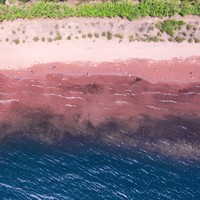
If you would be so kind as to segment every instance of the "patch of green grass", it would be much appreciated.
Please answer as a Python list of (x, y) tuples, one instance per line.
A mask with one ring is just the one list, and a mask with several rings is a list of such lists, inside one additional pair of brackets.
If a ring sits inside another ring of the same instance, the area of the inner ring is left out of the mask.
[(174, 36), (176, 30), (180, 30), (183, 26), (185, 23), (184, 21), (180, 20), (181, 21), (173, 20), (169, 19), (171, 20), (164, 20), (163, 22), (159, 22), (156, 24), (156, 28), (157, 28), (163, 33), (165, 32), (166, 33), (172, 37)]

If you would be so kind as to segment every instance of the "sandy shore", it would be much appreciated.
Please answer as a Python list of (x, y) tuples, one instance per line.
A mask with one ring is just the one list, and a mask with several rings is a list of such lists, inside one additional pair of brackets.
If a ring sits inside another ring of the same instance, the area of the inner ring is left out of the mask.
[[(200, 44), (184, 42), (180, 43), (170, 42), (131, 42), (127, 39), (130, 33), (138, 33), (139, 28), (146, 28), (146, 32), (150, 31), (145, 27), (150, 27), (160, 19), (154, 18), (142, 19), (132, 22), (118, 18), (114, 19), (94, 19), (70, 18), (61, 20), (46, 19), (26, 20), (19, 20), (12, 22), (4, 22), (0, 24), (1, 28), (0, 69), (3, 74), (8, 73), (11, 75), (13, 73), (19, 78), (25, 76), (33, 75), (45, 74), (55, 72), (59, 73), (80, 74), (114, 74), (139, 76), (153, 82), (157, 82), (161, 81), (168, 82), (198, 82), (200, 79)], [(123, 34), (124, 39), (119, 40), (119, 38), (113, 37), (113, 39), (109, 40), (101, 36), (102, 31), (112, 31), (113, 34), (118, 33)], [(199, 26), (200, 17), (188, 17), (183, 19), (188, 23), (192, 23), (196, 26)], [(88, 38), (87, 33), (93, 34), (92, 38)], [(162, 39), (167, 39), (166, 34), (162, 34)], [(52, 72), (52, 67), (56, 62), (56, 68)], [(153, 30), (151, 34), (157, 34), (157, 30)], [(98, 38), (93, 35), (100, 33)], [(86, 32), (86, 39), (82, 37)], [(199, 32), (195, 32), (197, 38)], [(67, 40), (69, 35), (72, 39)], [(183, 18), (176, 18), (179, 20)]]
[(0, 51), (1, 58), (0, 59), (0, 69), (23, 69), (38, 64), (56, 62), (64, 63), (77, 62), (109, 62), (133, 59), (134, 58), (158, 60), (168, 60), (174, 58), (185, 58), (193, 56), (200, 56), (200, 45), (187, 43), (183, 44), (169, 43), (147, 43), (137, 42), (129, 44), (125, 43), (120, 43), (113, 41), (101, 41), (97, 43), (80, 41), (78, 42), (70, 42), (66, 44), (61, 42), (59, 45), (55, 44), (43, 44), (42, 42), (35, 44), (25, 44), (13, 45), (5, 44), (1, 46)]

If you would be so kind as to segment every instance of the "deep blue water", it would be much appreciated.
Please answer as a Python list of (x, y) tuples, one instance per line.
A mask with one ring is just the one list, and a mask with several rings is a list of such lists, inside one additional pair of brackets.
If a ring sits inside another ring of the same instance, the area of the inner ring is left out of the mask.
[(1, 142), (0, 147), (0, 199), (87, 199), (97, 199), (135, 199), (139, 200), (162, 199), (200, 199), (200, 161), (196, 160), (183, 160), (166, 157), (162, 155), (150, 153), (137, 149), (128, 149), (120, 147), (106, 146), (89, 142), (82, 142), (79, 140), (72, 140), (61, 145), (55, 144), (48, 145), (30, 142), (14, 141)]

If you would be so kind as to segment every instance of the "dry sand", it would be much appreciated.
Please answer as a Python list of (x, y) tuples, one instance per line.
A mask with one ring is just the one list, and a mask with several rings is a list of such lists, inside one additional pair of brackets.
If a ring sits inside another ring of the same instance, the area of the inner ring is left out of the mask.
[[(135, 32), (141, 24), (145, 26), (145, 22), (151, 24), (159, 19), (151, 19), (153, 18), (139, 20), (131, 23), (126, 20), (114, 19), (94, 19), (72, 18), (73, 19), (55, 20), (50, 19), (24, 20), (19, 20), (12, 22), (4, 22), (0, 24), (1, 28), (1, 38), (5, 38), (1, 41), (0, 56), (0, 69), (4, 71), (13, 69), (16, 70), (23, 70), (38, 66), (36, 70), (46, 67), (48, 72), (50, 65), (46, 63), (62, 63), (65, 69), (62, 68), (62, 72), (71, 72), (67, 68), (71, 69), (69, 63), (75, 63), (79, 62), (88, 63), (93, 63), (92, 66), (101, 66), (98, 64), (104, 62), (109, 62), (110, 69), (103, 67), (103, 71), (97, 67), (94, 71), (101, 73), (115, 73), (120, 71), (121, 74), (127, 74), (129, 70), (134, 75), (141, 76), (154, 82), (159, 81), (200, 81), (200, 64), (199, 60), (200, 54), (200, 45), (195, 43), (189, 44), (187, 41), (180, 44), (167, 42), (150, 43), (144, 42), (130, 42), (126, 40), (119, 43), (119, 39), (114, 38), (110, 41), (105, 38), (90, 38), (82, 39), (80, 36), (79, 39), (66, 40), (67, 34), (81, 34), (90, 32), (94, 34), (97, 31), (106, 31), (111, 30), (115, 32), (119, 29), (127, 36), (128, 34), (127, 30), (131, 31), (131, 27)], [(58, 32), (62, 34), (63, 38), (52, 42), (42, 42), (41, 38), (45, 36), (47, 39), (47, 34), (51, 34), (51, 29), (55, 37)], [(186, 21), (191, 22), (192, 20), (196, 23), (200, 18), (196, 17), (185, 18)], [(73, 65), (75, 73), (81, 73), (80, 64), (78, 65)], [(12, 42), (15, 37), (21, 41), (18, 45)], [(86, 70), (82, 70), (85, 74), (88, 70), (93, 71), (88, 68), (86, 64), (82, 64)], [(37, 42), (32, 39), (37, 36), (41, 39)], [(111, 67), (113, 62), (118, 63), (114, 68)], [(149, 61), (140, 62), (140, 59), (148, 59)], [(5, 41), (7, 36), (10, 42)], [(21, 42), (26, 39), (28, 40), (23, 43)], [(185, 59), (188, 60), (184, 65)], [(98, 29), (94, 28), (98, 25)], [(66, 27), (69, 29), (67, 33)], [(124, 68), (128, 64), (128, 67)]]

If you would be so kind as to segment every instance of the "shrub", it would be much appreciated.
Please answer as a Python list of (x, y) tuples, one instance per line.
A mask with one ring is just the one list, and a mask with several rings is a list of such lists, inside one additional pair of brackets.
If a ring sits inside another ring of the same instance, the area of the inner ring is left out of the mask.
[(176, 42), (180, 43), (184, 41), (185, 39), (185, 38), (178, 36), (176, 36), (175, 39)]
[(118, 33), (113, 36), (120, 39), (123, 39), (123, 35)]
[(162, 22), (158, 22), (156, 25), (156, 26), (162, 33), (164, 32), (171, 36), (171, 37), (174, 36), (174, 32), (179, 29), (181, 29), (181, 28), (185, 23), (181, 20), (182, 21), (170, 20), (165, 20)]
[(148, 42), (159, 42), (160, 41), (158, 37), (154, 36), (149, 36), (147, 39)]
[(20, 40), (18, 39), (14, 39), (13, 41), (16, 45), (20, 43)]
[(194, 42), (196, 43), (200, 43), (200, 38), (194, 38)]
[(134, 42), (135, 40), (135, 36), (134, 35), (130, 35), (129, 37), (128, 35), (129, 42)]
[(48, 42), (52, 42), (54, 40), (51, 38), (47, 38), (47, 39)]
[(62, 35), (61, 37), (60, 33), (57, 33), (56, 38), (55, 36), (54, 40), (62, 40)]
[(67, 40), (71, 40), (72, 39), (70, 35), (67, 37)]
[(170, 42), (173, 42), (174, 41), (172, 37), (168, 38), (169, 43)]
[(186, 29), (189, 30), (191, 30), (193, 27), (194, 26), (190, 23), (186, 25)]
[(189, 43), (192, 43), (193, 41), (192, 37), (191, 39), (190, 37), (188, 40)]
[(90, 33), (88, 33), (87, 36), (88, 38), (92, 38), (94, 36)]
[(102, 37), (106, 37), (106, 32), (102, 32)]
[[(92, 4), (87, 2), (83, 4), (71, 5), (65, 3), (49, 2), (44, 2), (49, 0), (45, 0), (43, 1), (39, 1), (31, 5), (27, 6), (9, 6), (0, 4), (0, 21), (7, 20), (13, 20), (19, 18), (26, 18), (30, 19), (37, 18), (65, 18), (74, 16), (81, 17), (117, 17), (117, 16), (131, 20), (133, 20), (139, 17), (149, 16), (156, 17), (168, 16), (170, 17), (176, 14), (184, 15), (189, 14), (196, 15), (200, 15), (200, 1), (195, 2), (187, 0), (150, 0), (140, 0), (139, 3), (135, 3), (135, 1), (128, 1), (124, 0), (115, 2), (104, 2), (96, 3)], [(6, 0), (0, 0), (0, 3), (4, 3)], [(28, 0), (21, 0), (26, 1)]]
[(42, 37), (41, 40), (43, 42), (45, 42), (45, 37)]
[(33, 39), (34, 42), (35, 40), (35, 42), (39, 41), (39, 37), (37, 36), (36, 35)]
[(95, 38), (99, 38), (99, 34), (98, 33), (94, 33)]
[(111, 38), (113, 37), (111, 32), (107, 32), (107, 39), (109, 40), (113, 39)]

